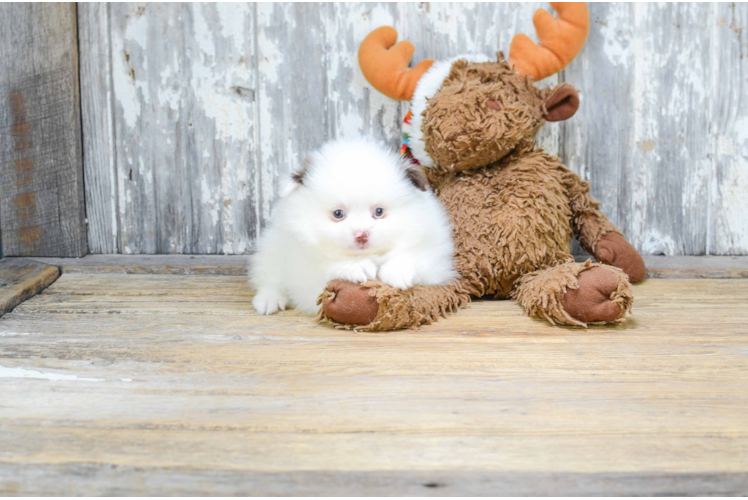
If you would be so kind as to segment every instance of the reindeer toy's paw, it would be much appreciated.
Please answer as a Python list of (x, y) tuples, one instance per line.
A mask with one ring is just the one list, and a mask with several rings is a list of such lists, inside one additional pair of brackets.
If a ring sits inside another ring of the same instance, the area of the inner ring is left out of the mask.
[(379, 305), (372, 288), (363, 285), (341, 280), (334, 280), (329, 283), (326, 290), (320, 298), (322, 308), (321, 314), (335, 323), (355, 326), (371, 324), (377, 316), (379, 311)]
[[(621, 318), (625, 315), (630, 304), (630, 293), (628, 289), (628, 285), (619, 274), (606, 267), (592, 267), (582, 272), (577, 276), (578, 288), (567, 290), (562, 297), (561, 302), (562, 307), (572, 318), (587, 323), (605, 323), (612, 322)], [(626, 293), (621, 293), (620, 289), (622, 284)]]
[(522, 277), (512, 295), (526, 310), (529, 315), (543, 317), (555, 324), (583, 326), (592, 323), (610, 323), (623, 318), (631, 309), (633, 301), (630, 284), (625, 274), (617, 268), (589, 261), (582, 263), (569, 262), (550, 268), (528, 274)]

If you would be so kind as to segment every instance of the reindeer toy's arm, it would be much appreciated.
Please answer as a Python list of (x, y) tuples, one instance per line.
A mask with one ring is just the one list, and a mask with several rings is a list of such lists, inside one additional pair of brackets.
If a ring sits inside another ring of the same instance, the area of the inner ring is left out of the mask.
[(640, 282), (645, 278), (646, 270), (643, 259), (636, 249), (626, 240), (622, 234), (599, 209), (600, 203), (589, 195), (590, 183), (581, 179), (578, 175), (570, 171), (564, 180), (568, 190), (572, 215), (572, 228), (584, 250), (595, 256), (596, 260), (602, 263), (617, 267), (624, 271), (632, 283)]

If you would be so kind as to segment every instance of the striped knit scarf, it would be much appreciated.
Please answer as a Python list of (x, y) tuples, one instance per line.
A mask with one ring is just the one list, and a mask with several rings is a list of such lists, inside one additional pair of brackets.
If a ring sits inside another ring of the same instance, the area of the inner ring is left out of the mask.
[(402, 129), (402, 136), (401, 155), (402, 155), (410, 159), (414, 163), (420, 165), (420, 163), (412, 154), (410, 148), (410, 143), (411, 137), (409, 132), (412, 126), (411, 119), (412, 121), (412, 112), (409, 110), (405, 117)]

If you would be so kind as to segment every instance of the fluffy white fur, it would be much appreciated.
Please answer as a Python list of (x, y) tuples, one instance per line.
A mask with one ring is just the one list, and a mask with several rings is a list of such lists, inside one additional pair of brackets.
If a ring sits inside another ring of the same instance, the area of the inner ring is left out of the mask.
[[(419, 190), (406, 175), (407, 161), (378, 145), (365, 140), (330, 142), (312, 155), (301, 182), (288, 180), (277, 205), (270, 226), (260, 239), (257, 252), (250, 259), (250, 282), (258, 292), (252, 304), (260, 314), (271, 314), (290, 305), (312, 315), (318, 311), (317, 299), (330, 280), (341, 279), (359, 283), (376, 278), (394, 287), (406, 289), (416, 284), (429, 285), (445, 284), (456, 276), (453, 266), (453, 241), (447, 214), (432, 192)], [(345, 218), (337, 221), (333, 215), (336, 210), (344, 210)], [(368, 241), (361, 243), (361, 232), (368, 233)], [(377, 217), (376, 208), (383, 208), (382, 217)]]
[(432, 167), (434, 163), (426, 152), (421, 128), (423, 118), (422, 114), (426, 108), (428, 100), (436, 94), (449, 74), (453, 63), (458, 60), (465, 59), (471, 62), (487, 62), (493, 59), (481, 54), (467, 54), (454, 57), (447, 60), (435, 62), (420, 79), (411, 100), (410, 109), (412, 113), (411, 124), (407, 131), (410, 136), (410, 149), (414, 157), (423, 167)]

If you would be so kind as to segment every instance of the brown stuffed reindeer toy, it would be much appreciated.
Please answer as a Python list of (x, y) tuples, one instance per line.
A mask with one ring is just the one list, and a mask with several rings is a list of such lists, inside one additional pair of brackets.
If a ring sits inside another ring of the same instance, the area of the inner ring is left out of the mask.
[[(630, 283), (642, 280), (646, 274), (643, 259), (599, 210), (599, 203), (589, 195), (589, 184), (535, 145), (534, 138), (545, 122), (571, 119), (580, 104), (575, 88), (563, 83), (553, 88), (537, 89), (532, 83), (560, 71), (581, 51), (589, 29), (589, 15), (585, 4), (561, 3), (551, 5), (558, 13), (558, 20), (544, 10), (536, 11), (534, 22), (541, 45), (535, 45), (526, 35), (517, 35), (512, 42), (508, 62), (500, 52), (495, 61), (483, 56), (461, 56), (444, 62), (424, 61), (407, 70), (414, 48), (409, 42), (396, 43), (397, 31), (385, 26), (370, 33), (360, 46), (359, 59), (364, 76), (376, 88), (391, 98), (412, 101), (404, 127), (404, 152), (421, 165), (430, 184), (450, 214), (455, 242), (455, 263), (461, 277), (449, 286), (417, 286), (403, 292), (375, 280), (360, 284), (333, 280), (321, 296), (320, 318), (342, 327), (363, 330), (390, 330), (430, 323), (465, 304), (473, 297), (515, 298), (530, 315), (540, 316), (555, 324), (584, 326), (589, 323), (605, 323), (619, 320), (630, 310), (633, 300)], [(573, 235), (599, 262), (575, 263), (569, 249)]]

